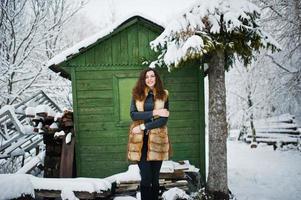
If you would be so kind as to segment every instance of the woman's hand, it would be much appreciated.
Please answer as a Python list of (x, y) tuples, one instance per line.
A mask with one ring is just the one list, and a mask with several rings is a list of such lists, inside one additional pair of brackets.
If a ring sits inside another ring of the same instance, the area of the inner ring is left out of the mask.
[(132, 129), (132, 133), (136, 134), (141, 133), (142, 129), (141, 131), (139, 124), (138, 126), (136, 126)]
[(169, 117), (169, 111), (166, 109), (155, 109), (157, 110), (153, 110), (153, 116), (168, 117)]

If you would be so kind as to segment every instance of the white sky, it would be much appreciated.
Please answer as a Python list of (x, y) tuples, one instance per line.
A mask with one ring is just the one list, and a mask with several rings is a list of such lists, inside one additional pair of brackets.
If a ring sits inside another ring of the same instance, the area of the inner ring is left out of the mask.
[(112, 14), (113, 12), (116, 20), (137, 12), (143, 13), (148, 16), (151, 16), (156, 19), (165, 22), (169, 19), (173, 17), (176, 13), (180, 12), (197, 0), (90, 0), (80, 12), (85, 14), (91, 21), (95, 23), (96, 27), (112, 18)]

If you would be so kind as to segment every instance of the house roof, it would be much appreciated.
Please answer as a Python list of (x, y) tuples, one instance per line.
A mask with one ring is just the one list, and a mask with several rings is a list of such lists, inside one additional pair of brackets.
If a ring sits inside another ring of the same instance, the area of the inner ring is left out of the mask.
[(60, 72), (63, 77), (70, 79), (70, 74), (58, 66), (67, 60), (71, 59), (81, 53), (84, 52), (90, 48), (95, 44), (102, 41), (105, 37), (106, 38), (118, 30), (125, 28), (127, 28), (122, 26), (124, 25), (131, 21), (138, 20), (146, 22), (151, 24), (163, 30), (165, 25), (161, 22), (143, 14), (139, 13), (136, 13), (121, 19), (113, 24), (109, 27), (79, 42), (70, 48), (67, 49), (50, 59), (46, 64), (46, 66), (50, 68), (52, 71), (56, 72)]

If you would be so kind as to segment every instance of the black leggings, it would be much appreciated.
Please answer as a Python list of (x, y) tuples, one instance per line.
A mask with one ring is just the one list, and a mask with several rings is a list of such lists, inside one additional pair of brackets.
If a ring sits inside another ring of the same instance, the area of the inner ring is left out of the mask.
[(140, 169), (141, 179), (140, 186), (143, 187), (158, 187), (159, 189), (159, 180), (160, 170), (162, 163), (162, 161), (148, 161), (146, 160), (147, 154), (147, 142), (148, 138), (145, 134), (142, 150), (142, 154), (141, 159), (138, 163), (139, 169)]

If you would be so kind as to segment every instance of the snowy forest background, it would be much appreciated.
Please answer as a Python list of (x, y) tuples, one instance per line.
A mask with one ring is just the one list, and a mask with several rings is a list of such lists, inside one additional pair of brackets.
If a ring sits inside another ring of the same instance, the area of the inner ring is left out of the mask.
[[(70, 81), (62, 78), (47, 68), (47, 61), (55, 55), (67, 48), (103, 29), (129, 13), (138, 11), (152, 15), (166, 23), (183, 8), (180, 0), (174, 2), (168, 1), (161, 3), (157, 1), (146, 1), (142, 3), (138, 1), (119, 2), (115, 0), (100, 1), (76, 0), (72, 1), (56, 0), (51, 1), (37, 0), (32, 0), (13, 1), (5, 0), (1, 2), (0, 25), (0, 74), (0, 106), (15, 104), (34, 94), (41, 89), (62, 107), (72, 108), (71, 89)], [(301, 60), (301, 4), (299, 0), (278, 0), (272, 1), (260, 0), (251, 1), (261, 8), (262, 19), (261, 24), (264, 30), (271, 34), (282, 46), (282, 51), (274, 54), (267, 52), (257, 52), (256, 60), (249, 68), (244, 68), (242, 63), (237, 62), (226, 74), (227, 108), (228, 123), (231, 128), (239, 128), (248, 121), (251, 114), (257, 119), (288, 113), (295, 115), (300, 125), (301, 113), (301, 95), (300, 90), (301, 72), (300, 68)], [(188, 6), (194, 0), (186, 1)]]

